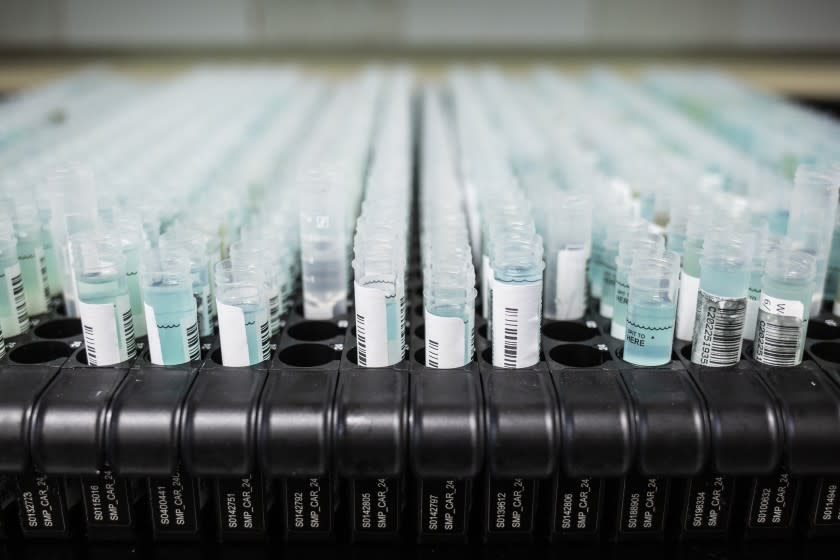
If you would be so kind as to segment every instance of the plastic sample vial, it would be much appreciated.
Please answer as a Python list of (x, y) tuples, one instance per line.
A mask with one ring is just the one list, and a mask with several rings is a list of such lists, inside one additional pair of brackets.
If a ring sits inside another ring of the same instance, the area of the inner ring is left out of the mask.
[(17, 243), (13, 230), (11, 220), (0, 220), (0, 329), (8, 337), (16, 336), (27, 332), (30, 327), (30, 322), (17, 250)]
[(425, 360), (427, 367), (442, 369), (462, 367), (470, 363), (475, 352), (475, 303), (477, 292), (474, 287), (475, 277), (470, 254), (465, 254), (460, 258), (451, 263), (433, 263), (434, 270), (424, 280), (424, 304)]
[(696, 314), (697, 296), (699, 289), (701, 270), (701, 258), (703, 250), (704, 237), (707, 225), (703, 215), (695, 214), (688, 221), (684, 239), (682, 243), (682, 265), (680, 277), (680, 288), (675, 333), (676, 338), (682, 340), (691, 340), (693, 336)]
[(125, 259), (118, 240), (91, 234), (77, 234), (71, 238), (71, 244), (79, 302), (79, 307), (88, 364), (96, 366), (105, 366), (124, 362), (134, 357), (136, 352), (135, 336), (125, 268)]
[(655, 366), (667, 364), (671, 359), (676, 315), (677, 295), (679, 285), (680, 259), (679, 255), (672, 251), (665, 251), (660, 255), (638, 255), (633, 261), (629, 277), (630, 290), (627, 309), (626, 325), (623, 352), (623, 359), (629, 363), (642, 366)]
[(647, 234), (640, 237), (631, 237), (620, 241), (616, 263), (615, 288), (614, 292), (613, 313), (610, 330), (610, 335), (614, 338), (623, 340), (625, 335), (625, 325), (629, 295), (629, 276), (634, 259), (650, 256), (659, 256), (664, 250), (665, 241), (663, 236), (656, 234)]
[(189, 256), (183, 251), (153, 249), (144, 255), (141, 266), (141, 283), (148, 337), (148, 348), (151, 362), (158, 365), (177, 365), (200, 359), (200, 347), (196, 303), (193, 293)]
[(637, 221), (629, 224), (622, 222), (615, 222), (608, 225), (607, 234), (602, 246), (601, 260), (602, 280), (602, 290), (599, 305), (599, 314), (606, 318), (612, 318), (614, 312), (613, 305), (615, 297), (616, 281), (616, 261), (618, 254), (619, 243), (622, 239), (639, 237), (647, 228), (647, 222), (641, 222)]
[(228, 258), (215, 265), (216, 303), (218, 315), (220, 341), (223, 366), (240, 367), (258, 364), (269, 359), (271, 354), (270, 337), (270, 321), (264, 275), (260, 268), (248, 265), (236, 265)]
[(62, 278), (57, 249), (53, 241), (53, 233), (51, 227), (52, 217), (52, 212), (49, 203), (39, 198), (38, 209), (39, 217), (41, 224), (41, 237), (44, 253), (47, 275), (47, 283), (51, 297), (60, 297), (63, 291)]
[(30, 315), (39, 315), (47, 312), (50, 294), (47, 276), (46, 258), (41, 238), (41, 226), (37, 210), (34, 206), (21, 206), (16, 209), (14, 222), (17, 239), (17, 249), (27, 306)]
[(756, 333), (753, 354), (756, 361), (771, 366), (790, 367), (801, 363), (803, 356), (810, 310), (811, 297), (814, 289), (816, 269), (816, 258), (808, 253), (784, 247), (770, 253), (766, 263), (757, 321), (755, 328)]
[(756, 245), (756, 249), (754, 253), (752, 262), (748, 292), (747, 310), (746, 314), (743, 339), (748, 340), (754, 340), (756, 323), (759, 311), (759, 305), (762, 287), (762, 281), (767, 258), (771, 251), (777, 249), (782, 239), (775, 237), (770, 237), (766, 235), (762, 235), (757, 238)]
[(347, 210), (344, 205), (345, 199), (343, 186), (334, 172), (317, 169), (304, 178), (299, 187), (300, 219), (299, 218), (304, 316), (308, 319), (328, 319), (345, 314), (347, 310), (348, 262), (348, 250), (346, 224)]
[(550, 221), (549, 228), (558, 228), (553, 237), (557, 242), (555, 285), (553, 303), (549, 306), (546, 301), (545, 315), (556, 320), (573, 320), (582, 318), (586, 312), (587, 298), (587, 270), (591, 252), (592, 216), (592, 201), (590, 196), (574, 194), (564, 197), (559, 204), (557, 210), (559, 216), (566, 216)]
[(395, 262), (394, 250), (387, 246), (381, 246), (374, 249), (368, 248), (365, 255), (357, 255), (353, 262), (354, 274), (354, 294), (357, 342), (358, 346), (357, 355), (358, 364), (364, 367), (383, 367), (395, 364), (403, 359), (404, 349), (404, 327), (401, 308), (404, 294), (398, 293), (398, 268)]
[(140, 221), (126, 217), (121, 217), (113, 221), (113, 226), (119, 239), (125, 260), (126, 279), (128, 288), (136, 336), (142, 336), (146, 334), (145, 314), (141, 290), (139, 272), (142, 250), (144, 245), (142, 225)]
[(193, 295), (196, 304), (199, 334), (202, 338), (214, 335), (214, 321), (216, 316), (215, 299), (213, 295), (211, 273), (212, 268), (208, 256), (208, 243), (206, 237), (199, 232), (182, 227), (177, 227), (166, 231), (159, 239), (159, 246), (164, 249), (185, 251), (190, 259)]
[(491, 266), (494, 274), (492, 285), (492, 328), (493, 332), (492, 363), (496, 368), (522, 368), (532, 366), (539, 362), (542, 310), (542, 281), (544, 265), (542, 258), (542, 239), (536, 235), (529, 238), (503, 237), (496, 243)]
[(725, 367), (737, 364), (741, 355), (741, 344), (746, 316), (747, 296), (755, 236), (750, 232), (737, 232), (729, 230), (715, 230), (708, 235), (704, 242), (701, 273), (692, 346), (691, 362), (700, 365), (714, 367)]
[(281, 287), (280, 250), (263, 240), (250, 239), (233, 242), (230, 247), (230, 258), (236, 264), (260, 266), (263, 271), (269, 308), (270, 326), (272, 336), (278, 334), (281, 328), (281, 318), (283, 310)]

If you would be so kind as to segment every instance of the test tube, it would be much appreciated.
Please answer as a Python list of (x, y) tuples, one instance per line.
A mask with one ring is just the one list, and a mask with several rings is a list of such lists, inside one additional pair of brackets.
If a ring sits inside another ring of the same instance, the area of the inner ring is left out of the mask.
[(696, 364), (713, 367), (723, 367), (736, 365), (740, 358), (747, 303), (747, 292), (749, 283), (754, 242), (754, 235), (750, 232), (738, 232), (725, 229), (713, 230), (704, 240), (701, 275), (692, 344), (691, 361)]
[(59, 255), (53, 239), (53, 232), (51, 228), (52, 218), (52, 211), (48, 200), (44, 200), (42, 197), (38, 199), (38, 211), (41, 224), (41, 236), (45, 259), (47, 275), (47, 283), (51, 297), (58, 297), (62, 295), (63, 291), (61, 271), (59, 261)]
[(30, 322), (17, 250), (17, 242), (10, 219), (1, 219), (0, 224), (0, 329), (6, 336), (11, 337), (19, 335), (28, 331), (30, 327)]
[(93, 234), (77, 234), (71, 238), (72, 253), (87, 360), (90, 365), (105, 366), (124, 362), (134, 357), (136, 352), (135, 336), (125, 269), (125, 259), (118, 240)]
[(358, 345), (357, 358), (359, 365), (366, 367), (383, 367), (395, 364), (403, 359), (404, 349), (404, 325), (402, 320), (401, 303), (404, 295), (398, 293), (398, 282), (394, 251), (390, 246), (366, 247), (363, 254), (358, 253), (360, 249), (357, 242), (357, 254), (353, 262), (354, 276), (354, 293), (357, 340)]
[(143, 301), (139, 273), (141, 254), (144, 245), (142, 224), (138, 219), (122, 216), (112, 221), (111, 227), (115, 230), (120, 242), (125, 261), (125, 272), (136, 336), (143, 336), (147, 334)]
[(754, 340), (756, 323), (759, 311), (759, 305), (762, 287), (762, 282), (767, 258), (771, 251), (775, 250), (781, 241), (780, 238), (764, 233), (757, 237), (756, 248), (752, 261), (748, 291), (748, 296), (747, 307), (744, 330), (744, 340)]
[(762, 285), (758, 315), (755, 331), (756, 335), (753, 355), (756, 361), (767, 365), (785, 367), (795, 366), (801, 363), (803, 356), (812, 295), (814, 289), (816, 269), (816, 258), (806, 252), (783, 247), (772, 252), (767, 259)]
[(270, 327), (272, 335), (278, 334), (281, 328), (281, 317), (283, 310), (282, 304), (281, 283), (280, 254), (276, 247), (263, 240), (249, 239), (251, 240), (242, 240), (232, 243), (230, 247), (230, 258), (237, 264), (247, 265), (249, 264), (262, 266), (269, 304)]
[(193, 296), (196, 303), (199, 333), (202, 338), (214, 335), (214, 320), (216, 315), (215, 300), (212, 291), (211, 269), (208, 256), (208, 244), (205, 236), (198, 232), (181, 226), (170, 229), (159, 237), (159, 247), (169, 250), (180, 250), (186, 252), (189, 257), (192, 280)]
[(269, 359), (271, 354), (270, 339), (270, 322), (264, 275), (260, 268), (252, 265), (235, 264), (231, 259), (225, 259), (215, 265), (216, 303), (218, 315), (220, 341), (223, 366), (240, 367), (258, 364)]
[(141, 282), (150, 358), (151, 362), (158, 365), (176, 365), (198, 360), (200, 356), (200, 348), (196, 304), (193, 295), (189, 256), (184, 251), (153, 249), (144, 254), (141, 269)]
[(499, 240), (495, 247), (491, 266), (494, 274), (492, 284), (492, 362), (495, 367), (506, 368), (522, 368), (532, 366), (539, 362), (542, 310), (542, 279), (544, 264), (542, 257), (542, 241), (539, 235), (521, 237), (509, 236)]
[(637, 221), (629, 224), (620, 220), (607, 225), (607, 233), (602, 246), (601, 260), (602, 272), (602, 290), (599, 305), (599, 312), (603, 317), (612, 319), (614, 310), (613, 305), (615, 296), (616, 268), (616, 262), (620, 240), (630, 237), (637, 237), (647, 229), (647, 222)]
[(16, 209), (14, 222), (17, 239), (17, 249), (24, 289), (28, 310), (31, 315), (39, 315), (47, 312), (50, 294), (47, 277), (46, 260), (41, 238), (41, 226), (36, 206), (20, 206)]
[(680, 258), (678, 254), (672, 251), (665, 251), (660, 255), (638, 255), (633, 260), (629, 277), (630, 292), (628, 300), (623, 355), (624, 361), (641, 366), (655, 366), (667, 364), (671, 359), (679, 284)]
[(424, 276), (424, 287), (425, 359), (427, 367), (443, 369), (462, 367), (471, 362), (474, 352), (475, 299), (478, 293), (474, 287), (475, 275), (470, 252), (459, 254), (450, 254), (447, 262), (436, 262), (429, 265), (435, 269)]
[(625, 325), (630, 288), (629, 283), (629, 276), (634, 259), (649, 256), (655, 256), (661, 254), (664, 250), (664, 237), (657, 234), (646, 234), (642, 236), (626, 238), (621, 240), (616, 258), (615, 288), (614, 292), (613, 315), (611, 323), (610, 334), (613, 338), (623, 340), (625, 335)]
[(701, 273), (701, 259), (705, 234), (707, 227), (705, 215), (694, 211), (688, 219), (682, 244), (682, 258), (679, 297), (675, 333), (677, 339), (687, 341), (693, 338), (696, 315), (697, 297)]
[(588, 264), (591, 252), (592, 218), (592, 198), (584, 194), (567, 194), (558, 205), (556, 218), (550, 221), (549, 228), (558, 230), (553, 235), (558, 245), (556, 261), (554, 300), (550, 307), (546, 301), (545, 316), (559, 320), (573, 320), (582, 318), (586, 311), (587, 300), (586, 277)]

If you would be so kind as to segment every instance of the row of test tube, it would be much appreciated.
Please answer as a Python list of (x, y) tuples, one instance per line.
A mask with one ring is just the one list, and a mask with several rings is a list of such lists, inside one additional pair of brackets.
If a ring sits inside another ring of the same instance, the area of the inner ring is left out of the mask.
[(407, 351), (406, 332), (406, 295), (407, 260), (412, 193), (411, 189), (412, 163), (412, 76), (407, 72), (397, 72), (387, 81), (377, 130), (373, 141), (370, 165), (367, 173), (365, 195), (354, 238), (354, 294), (358, 365), (365, 367), (383, 367), (395, 364), (403, 360)]

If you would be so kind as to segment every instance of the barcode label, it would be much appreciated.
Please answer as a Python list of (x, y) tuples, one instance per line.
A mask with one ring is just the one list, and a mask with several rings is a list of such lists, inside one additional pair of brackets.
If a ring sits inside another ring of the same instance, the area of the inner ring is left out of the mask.
[(270, 321), (265, 321), (260, 326), (260, 343), (261, 361), (265, 361), (269, 359), (271, 355), (270, 338), (271, 334), (270, 327)]
[(678, 299), (675, 334), (676, 338), (680, 340), (692, 340), (697, 314), (697, 300), (700, 278), (689, 275), (683, 270), (680, 276), (680, 289)]
[(213, 299), (210, 293), (210, 289), (208, 284), (204, 283), (198, 285), (194, 284), (194, 298), (196, 303), (199, 331), (200, 336), (204, 337), (213, 335), (213, 311), (212, 307)]
[(801, 301), (776, 298), (761, 293), (756, 330), (756, 339), (754, 347), (754, 357), (758, 362), (772, 366), (788, 367), (797, 365), (801, 362), (804, 345), (804, 339), (806, 335), (805, 306)]
[(19, 255), (19, 262), (21, 274), (24, 283), (26, 300), (29, 314), (34, 315), (46, 313), (48, 309), (49, 290), (46, 284), (45, 262), (42, 248), (36, 247), (30, 253)]
[(746, 312), (746, 298), (728, 298), (711, 295), (701, 289), (698, 293), (696, 313), (696, 326), (693, 337), (691, 361), (696, 364), (713, 367), (722, 367), (735, 365), (740, 360), (742, 338)]
[(407, 354), (408, 346), (406, 336), (407, 318), (406, 320), (407, 305), (404, 282), (397, 282), (397, 295), (399, 302), (399, 313), (398, 326), (400, 330), (401, 348), (401, 357)]
[(3, 336), (2, 329), (0, 329), (0, 360), (1, 360), (5, 357), (6, 351), (5, 342)]
[(472, 333), (472, 327), (461, 318), (457, 317), (448, 317), (432, 314), (427, 309), (424, 313), (426, 349), (426, 366), (432, 368), (439, 368), (444, 369), (461, 367), (471, 362), (473, 344), (466, 333)]
[(494, 279), (492, 289), (492, 329), (493, 333), (492, 362), (494, 366), (505, 368), (519, 368), (532, 366), (539, 361), (542, 282), (512, 283), (502, 282)]
[(748, 293), (747, 306), (743, 338), (746, 340), (754, 340), (755, 336), (755, 329), (758, 317), (759, 299), (761, 292), (760, 288), (756, 289), (752, 287), (748, 287)]
[(573, 247), (560, 250), (557, 254), (555, 301), (555, 319), (562, 320), (573, 320), (582, 318), (586, 310), (586, 280), (588, 256), (588, 251), (583, 247)]
[(4, 270), (0, 279), (4, 280), (9, 304), (14, 309), (14, 316), (6, 318), (4, 322), (6, 335), (12, 337), (27, 332), (30, 325), (27, 303), (25, 298), (23, 282), (19, 263), (16, 263)]
[(270, 330), (272, 335), (276, 334), (280, 331), (281, 307), (281, 297), (280, 297), (279, 291), (270, 296), (269, 301), (269, 314)]
[(129, 299), (127, 295), (118, 296), (114, 304), (93, 304), (79, 301), (79, 308), (81, 317), (87, 360), (90, 365), (97, 366), (111, 365), (123, 362), (133, 357), (136, 350), (132, 325)]
[(357, 282), (355, 286), (355, 306), (357, 317), (358, 364), (364, 367), (383, 367), (397, 363), (402, 359), (404, 328), (400, 323), (400, 317), (399, 302), (396, 298), (396, 294), (390, 295), (384, 291), (373, 287), (362, 285)]
[(194, 321), (186, 330), (186, 342), (188, 350), (189, 360), (192, 361), (196, 361), (200, 359), (200, 347), (197, 321)]
[(241, 308), (223, 303), (217, 300), (217, 305), (219, 321), (220, 341), (223, 365), (233, 367), (241, 367), (251, 365), (244, 312)]

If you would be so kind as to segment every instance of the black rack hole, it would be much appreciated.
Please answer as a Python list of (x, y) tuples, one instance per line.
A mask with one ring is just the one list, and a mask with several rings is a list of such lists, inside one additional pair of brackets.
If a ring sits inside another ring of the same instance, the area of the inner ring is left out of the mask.
[(489, 347), (482, 351), (481, 355), (484, 361), (490, 364), (492, 364), (492, 347)]
[(812, 346), (810, 350), (813, 355), (820, 359), (831, 362), (840, 364), (840, 343), (830, 342), (820, 342)]
[(822, 321), (810, 321), (807, 330), (807, 337), (810, 338), (820, 340), (825, 340), (840, 339), (840, 326), (830, 325)]
[(9, 359), (14, 362), (21, 364), (33, 364), (46, 363), (61, 358), (69, 357), (73, 351), (69, 345), (55, 341), (36, 341), (18, 346), (11, 351), (9, 355)]
[(424, 314), (424, 307), (422, 303), (417, 305), (414, 308), (414, 312), (416, 315), (423, 316)]
[(348, 361), (354, 365), (358, 365), (357, 354), (357, 349), (358, 348), (354, 347), (348, 351), (346, 356)]
[(478, 336), (486, 340), (487, 340), (488, 336), (488, 326), (485, 322), (485, 324), (483, 324), (478, 327), (477, 332)]
[(419, 325), (421, 326), (416, 327), (414, 331), (415, 336), (419, 337), (417, 338), (425, 339), (425, 330), (424, 325)]
[(551, 359), (563, 365), (570, 367), (593, 367), (601, 365), (610, 360), (609, 353), (602, 351), (597, 348), (591, 346), (576, 344), (566, 344), (557, 346), (550, 351), (550, 355)]
[(687, 344), (687, 345), (683, 347), (680, 353), (685, 360), (691, 360), (692, 346), (691, 344)]
[(278, 359), (285, 364), (294, 367), (316, 367), (325, 365), (339, 358), (340, 354), (330, 346), (319, 344), (298, 344), (287, 347), (278, 354)]
[(425, 366), (426, 364), (425, 353), (425, 348), (420, 348), (422, 349), (417, 350), (414, 355), (415, 361), (421, 365)]
[(598, 335), (598, 328), (589, 327), (582, 323), (566, 321), (554, 321), (546, 324), (542, 330), (543, 335), (554, 340), (565, 342), (580, 342), (588, 340)]
[(210, 359), (215, 363), (219, 365), (223, 365), (221, 349), (217, 347), (211, 354)]
[(80, 320), (75, 318), (68, 318), (66, 319), (58, 319), (45, 322), (34, 329), (34, 334), (40, 338), (51, 339), (58, 339), (78, 336), (82, 334), (82, 324)]
[(334, 323), (329, 321), (303, 321), (289, 327), (287, 330), (288, 335), (296, 339), (304, 341), (317, 341), (330, 339), (343, 334), (345, 330)]
[(88, 362), (86, 354), (86, 350), (87, 349), (83, 348), (76, 354), (75, 358), (77, 362), (83, 365), (89, 365)]

